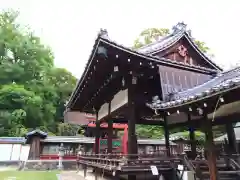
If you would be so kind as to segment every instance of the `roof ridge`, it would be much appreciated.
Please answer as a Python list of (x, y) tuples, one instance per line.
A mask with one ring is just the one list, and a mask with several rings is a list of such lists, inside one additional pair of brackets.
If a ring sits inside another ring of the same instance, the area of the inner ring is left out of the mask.
[[(163, 64), (171, 66), (180, 66), (181, 68), (185, 68), (197, 71), (203, 71), (207, 73), (215, 73), (218, 71), (216, 70), (199, 66), (184, 64), (186, 63), (180, 63), (176, 61), (169, 61), (168, 59), (157, 57), (147, 53), (139, 52), (123, 45), (117, 43), (109, 38), (108, 33), (106, 29), (100, 29), (100, 31), (98, 34), (92, 49), (91, 53), (87, 62), (85, 66), (84, 71), (82, 75), (79, 79), (75, 88), (70, 97), (68, 103), (67, 101), (66, 109), (65, 113), (71, 108), (70, 105), (75, 103), (76, 99), (80, 96), (80, 92), (77, 96), (76, 94), (81, 86), (84, 80), (89, 68), (90, 67), (94, 57), (95, 53), (98, 53), (99, 48), (99, 43), (102, 42), (114, 46), (119, 49), (121, 49), (130, 53), (132, 53), (138, 56), (140, 56), (154, 62), (158, 64), (162, 63)], [(181, 34), (186, 31), (186, 29), (182, 29), (174, 32), (178, 35)]]
[[(178, 30), (180, 31), (176, 31), (170, 34), (164, 38), (158, 41), (154, 42), (142, 47), (142, 48), (137, 49), (137, 51), (145, 54), (153, 54), (158, 51), (162, 49), (164, 47), (165, 47), (164, 49), (168, 47), (172, 44), (176, 43), (183, 35), (185, 31), (186, 30)], [(159, 45), (158, 47), (150, 47), (156, 45), (154, 46)], [(167, 41), (164, 43), (162, 42)], [(147, 49), (148, 48), (150, 49)]]
[[(84, 80), (84, 76), (87, 72), (87, 67), (91, 64), (91, 60), (94, 53), (95, 49), (98, 45), (99, 39), (102, 37), (106, 38), (108, 37), (108, 33), (106, 29), (104, 30), (105, 29), (100, 29), (100, 31), (99, 31), (92, 47), (92, 49), (87, 62), (86, 62), (84, 70), (81, 76), (78, 80), (74, 89), (78, 90), (79, 86), (81, 85), (83, 80)], [(68, 113), (66, 112), (70, 109), (69, 104), (73, 103), (71, 102), (76, 100), (73, 100), (73, 96), (74, 98), (75, 94), (77, 91), (73, 91), (70, 96), (68, 101), (66, 105), (66, 111), (65, 109), (64, 113)]]
[(183, 65), (188, 68), (195, 68), (201, 70), (212, 72), (217, 72), (217, 70), (213, 69), (200, 66), (192, 65), (174, 60), (162, 57), (154, 56), (150, 54), (146, 54), (142, 52), (140, 52), (136, 50), (123, 46), (125, 45), (120, 44), (109, 38), (106, 39), (105, 37), (101, 37), (99, 38), (106, 42), (107, 42), (119, 47), (119, 48), (123, 48), (134, 53), (144, 56), (147, 58), (151, 58), (159, 62), (159, 63), (163, 62), (167, 63), (171, 63), (173, 65)]
[(228, 70), (226, 70), (218, 74), (225, 74), (235, 72), (240, 70), (240, 66), (235, 66), (237, 67), (234, 67)]
[[(193, 67), (198, 69), (210, 71), (215, 72), (219, 70), (212, 69), (194, 65), (190, 65), (186, 63), (178, 62), (171, 59), (160, 57), (155, 56), (151, 55), (155, 52), (144, 52), (139, 51), (139, 49), (134, 50), (133, 48), (130, 48), (118, 43), (118, 42), (115, 41), (108, 36), (108, 31), (105, 29), (100, 29), (100, 31), (98, 34), (98, 38), (106, 40), (111, 43), (113, 43), (126, 49), (128, 49), (133, 52), (139, 53), (139, 54), (153, 58), (157, 58), (159, 60), (167, 60), (174, 64), (184, 65), (187, 67)], [(157, 44), (165, 40), (171, 36), (176, 38), (169, 43), (169, 42), (164, 43), (164, 45), (168, 44), (167, 45), (164, 49), (177, 42), (182, 36), (186, 35), (190, 37), (192, 42), (193, 43), (194, 43), (186, 27), (186, 24), (182, 22), (174, 26), (172, 29), (173, 32), (167, 36), (162, 40), (146, 45), (146, 47), (150, 46), (151, 45)], [(205, 55), (212, 63), (213, 64), (218, 67), (214, 62), (213, 62)], [(202, 53), (203, 53), (200, 49), (198, 50)], [(159, 47), (162, 48), (163, 46)], [(195, 46), (197, 46), (196, 43)], [(159, 50), (154, 51), (156, 52), (157, 51)]]
[(173, 35), (173, 33), (171, 33), (158, 40), (145, 45), (139, 48), (136, 49), (139, 50), (140, 50), (152, 45), (155, 44), (159, 43), (164, 40)]
[(187, 31), (185, 33), (185, 38), (186, 36), (187, 40), (192, 41), (190, 42), (194, 47), (202, 56), (204, 56), (203, 58), (207, 60), (208, 62), (216, 67), (220, 70), (221, 70), (223, 69), (219, 67), (216, 63), (212, 61), (208, 55), (201, 50), (195, 42), (194, 40), (196, 39), (192, 37), (192, 35), (191, 37)]
[[(183, 22), (178, 22), (177, 24), (172, 27), (172, 32), (170, 33), (160, 40), (154, 42), (146, 45), (137, 49), (138, 50), (143, 50), (143, 49), (148, 47), (154, 45), (158, 44), (171, 37), (177, 36), (177, 37), (179, 36), (180, 37), (187, 31), (187, 27), (186, 29), (187, 25)], [(161, 50), (161, 46), (157, 48), (159, 49), (157, 50), (157, 49), (152, 51), (148, 52), (149, 54), (152, 53), (150, 54), (154, 53), (154, 51), (158, 51), (160, 48)]]

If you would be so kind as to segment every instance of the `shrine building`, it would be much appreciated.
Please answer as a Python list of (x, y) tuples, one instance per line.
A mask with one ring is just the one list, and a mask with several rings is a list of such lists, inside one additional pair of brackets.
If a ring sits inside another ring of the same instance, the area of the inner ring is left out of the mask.
[[(238, 150), (233, 125), (239, 121), (239, 109), (240, 77), (240, 68), (237, 67), (228, 71), (224, 71), (205, 54), (200, 50), (185, 23), (179, 23), (172, 28), (170, 34), (152, 43), (135, 50), (124, 46), (112, 40), (106, 30), (101, 30), (96, 39), (83, 73), (66, 106), (65, 117), (71, 113), (82, 112), (96, 115), (95, 140), (95, 154), (83, 154), (80, 161), (86, 173), (87, 166), (95, 169), (96, 178), (100, 176), (101, 172), (107, 172), (117, 179), (127, 174), (129, 180), (137, 179), (141, 173), (151, 175), (153, 165), (161, 175), (170, 180), (179, 178), (179, 173), (178, 165), (182, 165), (184, 170), (193, 172), (197, 178), (202, 179), (218, 180), (226, 178), (231, 179), (239, 179), (240, 166), (238, 160)], [(137, 147), (136, 124), (155, 125), (164, 129), (165, 153), (154, 156), (140, 155)], [(185, 127), (189, 130), (191, 150), (191, 156), (175, 154), (170, 151), (169, 130), (180, 127)], [(127, 155), (113, 153), (113, 123), (127, 124), (128, 128), (127, 149)], [(226, 127), (228, 152), (216, 151), (214, 140), (213, 126), (222, 125)], [(100, 139), (100, 128), (102, 123), (107, 123), (107, 150), (105, 154), (100, 153), (99, 143)], [(196, 129), (205, 133), (205, 140), (204, 151), (201, 155), (197, 154), (195, 136)], [(65, 118), (66, 122), (71, 119)]]

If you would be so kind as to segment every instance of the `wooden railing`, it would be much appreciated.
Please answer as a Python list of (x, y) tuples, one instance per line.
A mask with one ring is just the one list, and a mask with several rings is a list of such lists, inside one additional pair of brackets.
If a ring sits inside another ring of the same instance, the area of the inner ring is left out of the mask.
[(176, 170), (178, 165), (183, 163), (181, 158), (176, 156), (169, 157), (165, 156), (158, 156), (152, 157), (152, 155), (147, 156), (146, 154), (143, 156), (138, 154), (134, 154), (130, 155), (130, 154), (123, 156), (125, 155), (108, 154), (110, 155), (102, 154), (95, 154), (89, 155), (90, 154), (86, 155), (79, 156), (79, 163), (85, 165), (99, 168), (111, 171), (133, 172), (140, 172), (151, 171), (150, 165), (151, 166), (156, 166), (159, 170), (164, 171), (175, 169)]

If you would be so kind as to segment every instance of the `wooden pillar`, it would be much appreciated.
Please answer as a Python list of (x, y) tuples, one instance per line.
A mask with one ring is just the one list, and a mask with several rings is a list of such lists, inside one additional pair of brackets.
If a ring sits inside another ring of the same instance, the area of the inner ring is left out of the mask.
[(118, 133), (118, 130), (116, 128), (114, 131), (113, 129), (113, 134), (114, 132), (113, 136), (116, 137), (117, 137)]
[(190, 127), (189, 132), (190, 136), (190, 140), (191, 150), (192, 157), (194, 160), (197, 154), (196, 140), (195, 137), (195, 129), (192, 127)]
[(87, 165), (83, 165), (84, 173), (84, 178), (86, 178), (87, 174)]
[(29, 140), (28, 140), (30, 144), (30, 146), (29, 159), (33, 159), (35, 160), (40, 158), (40, 150), (41, 146), (40, 141), (41, 137), (36, 135), (29, 137)]
[[(128, 91), (128, 154), (137, 154), (137, 140), (135, 126), (136, 128), (137, 114), (135, 100), (135, 94), (137, 77), (133, 75), (132, 74), (130, 81)], [(131, 157), (132, 156), (128, 157), (131, 158)]]
[(114, 176), (111, 178), (114, 180), (120, 180), (120, 176), (118, 172), (115, 172)]
[(100, 169), (96, 168), (94, 169), (95, 171), (95, 180), (98, 180)]
[[(133, 73), (128, 79), (128, 152), (129, 156), (127, 157), (130, 159), (134, 159), (138, 157), (136, 156), (132, 156), (138, 153), (137, 140), (135, 127), (136, 125), (137, 118), (136, 103), (135, 95), (136, 97), (136, 90), (137, 78)], [(136, 180), (136, 175), (128, 175), (128, 179), (131, 180)]]
[(113, 132), (113, 122), (111, 118), (111, 101), (109, 102), (108, 111), (108, 115), (107, 119), (108, 123), (108, 137), (107, 141), (108, 147), (108, 154), (111, 154), (112, 152), (112, 146)]
[(205, 112), (204, 117), (204, 122), (203, 126), (205, 130), (206, 140), (206, 144), (207, 158), (209, 170), (210, 176), (210, 180), (218, 180), (218, 174), (216, 166), (216, 153), (214, 145), (213, 138), (212, 124), (211, 120), (207, 119), (207, 115)]
[(192, 158), (195, 159), (196, 155), (197, 155), (196, 146), (195, 130), (195, 129), (191, 124), (191, 116), (192, 115), (188, 114), (188, 127), (190, 139), (191, 151)]
[(236, 154), (237, 152), (237, 146), (235, 133), (234, 128), (232, 123), (227, 123), (226, 126), (226, 130), (228, 139), (228, 143), (229, 151), (231, 151), (227, 153), (229, 153)]
[(99, 147), (100, 133), (100, 122), (98, 118), (98, 110), (96, 113), (96, 123), (95, 138), (95, 154), (99, 154)]
[[(98, 115), (99, 111), (97, 109), (96, 114), (96, 126), (95, 135), (96, 133), (95, 140), (95, 154), (99, 154), (100, 150), (99, 151), (100, 147), (99, 149), (100, 143), (100, 123)], [(95, 174), (95, 180), (97, 180), (99, 175), (99, 170), (98, 168), (94, 168)]]
[(169, 129), (167, 123), (167, 116), (166, 115), (162, 118), (164, 118), (164, 129), (165, 143), (166, 150), (167, 156), (170, 156), (170, 149), (169, 134)]

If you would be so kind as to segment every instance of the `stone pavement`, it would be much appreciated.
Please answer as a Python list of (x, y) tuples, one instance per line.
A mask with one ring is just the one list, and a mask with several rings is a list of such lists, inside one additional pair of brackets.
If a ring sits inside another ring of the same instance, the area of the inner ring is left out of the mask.
[(61, 172), (58, 177), (58, 180), (85, 180), (83, 176), (79, 175), (76, 171), (63, 171), (65, 172)]
[[(96, 180), (95, 179), (95, 177), (93, 173), (92, 174), (92, 170), (90, 170), (87, 172), (87, 176), (86, 179), (85, 179), (83, 174), (84, 174), (82, 170), (78, 171), (79, 172), (75, 171), (65, 171), (61, 172), (58, 176), (57, 174), (58, 180)], [(98, 178), (98, 180), (109, 180), (109, 178), (103, 177), (100, 175)]]

